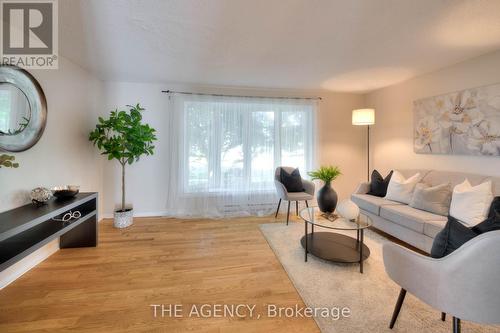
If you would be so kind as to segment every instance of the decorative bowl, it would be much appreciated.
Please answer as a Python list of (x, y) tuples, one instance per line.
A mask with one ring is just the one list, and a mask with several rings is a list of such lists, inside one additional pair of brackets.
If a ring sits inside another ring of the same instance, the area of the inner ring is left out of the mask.
[(51, 191), (43, 187), (38, 187), (34, 189), (33, 189), (30, 194), (30, 198), (33, 204), (38, 205), (43, 205), (47, 203), (50, 199), (52, 195)]
[(71, 198), (75, 196), (79, 193), (79, 186), (72, 185), (68, 185), (66, 186), (59, 186), (52, 188), (52, 194), (58, 199), (67, 199)]

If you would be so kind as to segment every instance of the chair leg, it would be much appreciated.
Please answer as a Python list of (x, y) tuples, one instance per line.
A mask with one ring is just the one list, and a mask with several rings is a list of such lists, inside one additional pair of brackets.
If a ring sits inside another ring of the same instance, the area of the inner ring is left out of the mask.
[(289, 200), (288, 203), (287, 216), (286, 225), (288, 225), (289, 221), (290, 210), (290, 206), (291, 202)]
[(306, 200), (305, 199), (305, 204), (308, 209), (309, 205), (308, 207), (308, 201)]
[(393, 314), (390, 324), (390, 329), (392, 329), (393, 328), (399, 314), (404, 300), (406, 295), (406, 290), (402, 288), (399, 295)]
[(277, 217), (279, 210), (282, 199), (279, 199), (279, 201), (275, 216), (275, 219)]
[(453, 317), (453, 333), (461, 333), (461, 323), (459, 318)]
[(442, 321), (446, 321), (446, 314), (447, 313), (443, 312), (441, 314), (441, 319)]
[(298, 210), (298, 201), (296, 201), (296, 216), (298, 216), (299, 215)]

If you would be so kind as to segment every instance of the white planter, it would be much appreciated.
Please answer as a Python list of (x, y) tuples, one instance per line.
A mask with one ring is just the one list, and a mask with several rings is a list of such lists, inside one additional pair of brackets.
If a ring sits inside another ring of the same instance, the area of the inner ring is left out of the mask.
[(123, 212), (121, 211), (115, 211), (114, 214), (114, 227), (117, 228), (121, 228), (119, 229), (125, 228), (133, 224), (133, 209), (128, 209)]

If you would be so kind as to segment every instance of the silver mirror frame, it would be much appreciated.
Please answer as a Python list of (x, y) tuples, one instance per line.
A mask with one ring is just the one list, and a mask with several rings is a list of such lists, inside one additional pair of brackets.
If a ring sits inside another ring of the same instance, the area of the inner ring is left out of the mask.
[(30, 108), (30, 120), (26, 128), (21, 132), (15, 135), (0, 135), (0, 151), (17, 152), (22, 152), (34, 146), (40, 139), (45, 129), (47, 118), (47, 103), (45, 95), (38, 81), (28, 72), (18, 67), (7, 65), (0, 65), (0, 83), (9, 83), (17, 87), (24, 93), (28, 100)]

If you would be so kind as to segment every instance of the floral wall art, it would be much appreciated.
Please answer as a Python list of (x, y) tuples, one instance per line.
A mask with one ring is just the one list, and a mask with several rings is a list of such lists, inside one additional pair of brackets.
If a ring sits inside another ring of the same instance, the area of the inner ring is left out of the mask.
[(421, 99), (414, 102), (414, 152), (424, 154), (444, 154), (490, 156), (500, 156), (500, 84), (465, 90), (433, 97)]

